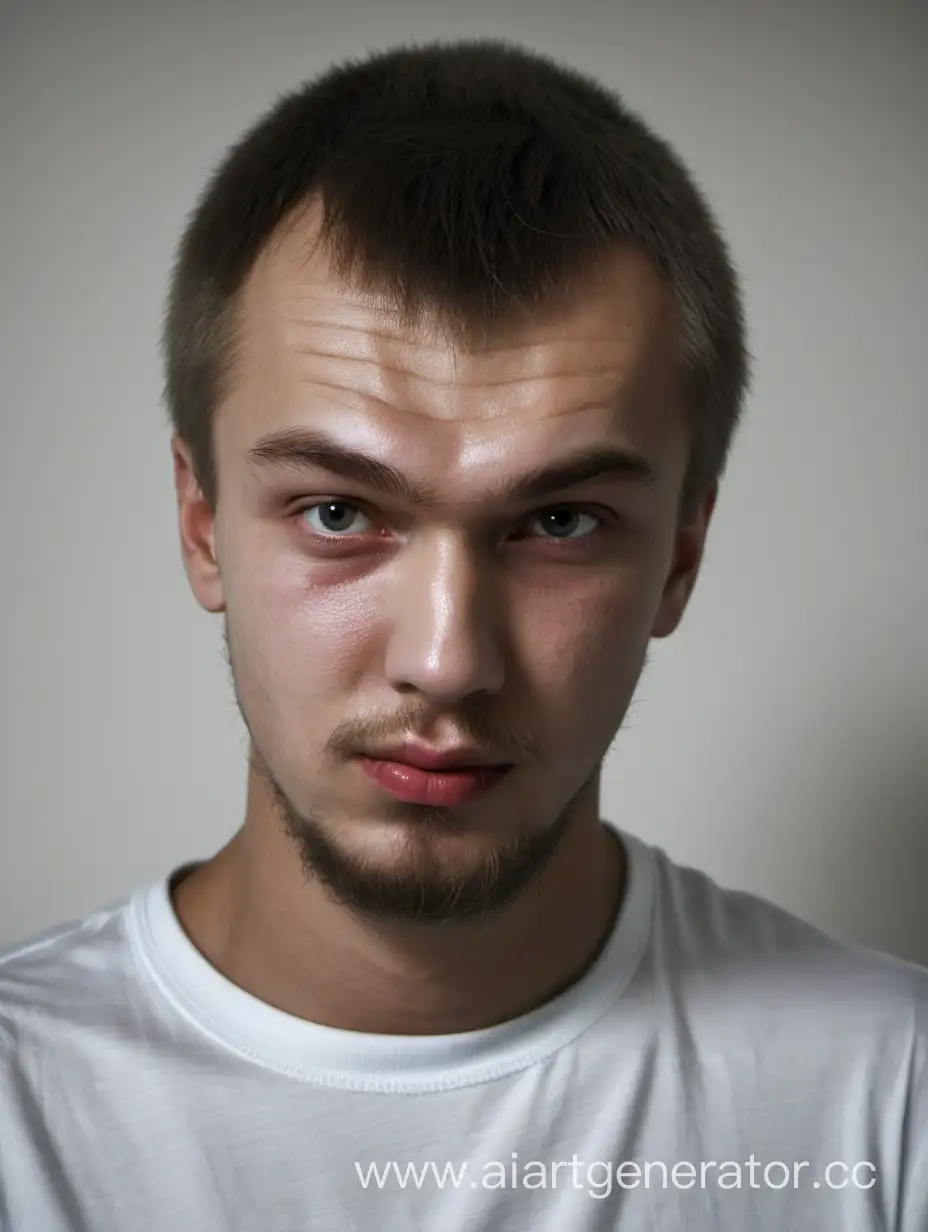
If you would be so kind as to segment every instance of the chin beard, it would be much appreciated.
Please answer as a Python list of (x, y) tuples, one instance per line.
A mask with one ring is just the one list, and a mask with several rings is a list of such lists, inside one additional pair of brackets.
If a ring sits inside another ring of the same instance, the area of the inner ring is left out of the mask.
[(538, 831), (524, 831), (499, 843), (474, 867), (462, 869), (451, 866), (432, 850), (428, 840), (452, 833), (456, 828), (445, 810), (407, 804), (391, 810), (392, 817), (410, 826), (409, 857), (391, 868), (379, 866), (375, 861), (344, 850), (333, 836), (317, 808), (305, 814), (297, 809), (264, 764), (259, 768), (269, 787), (286, 836), (297, 851), (307, 880), (313, 879), (324, 885), (332, 897), (358, 916), (379, 921), (391, 920), (434, 924), (489, 915), (516, 899), (547, 865), (564, 836), (574, 811), (569, 805), (550, 826)]

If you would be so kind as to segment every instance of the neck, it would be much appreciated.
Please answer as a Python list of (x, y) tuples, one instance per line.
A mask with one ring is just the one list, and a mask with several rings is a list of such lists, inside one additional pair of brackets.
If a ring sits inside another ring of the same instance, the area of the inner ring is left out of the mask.
[(483, 918), (432, 924), (366, 921), (332, 898), (316, 879), (308, 881), (268, 802), (249, 790), (249, 808), (244, 825), (223, 849), (185, 878), (173, 892), (175, 910), (186, 933), (206, 958), (227, 978), (261, 1000), (288, 1013), (327, 1026), (379, 1034), (444, 1034), (490, 1027), (536, 1008), (572, 985), (595, 960), (610, 934), (625, 891), (625, 854), (619, 839), (598, 820), (598, 780), (575, 803), (574, 813), (558, 847), (541, 873), (515, 901)]

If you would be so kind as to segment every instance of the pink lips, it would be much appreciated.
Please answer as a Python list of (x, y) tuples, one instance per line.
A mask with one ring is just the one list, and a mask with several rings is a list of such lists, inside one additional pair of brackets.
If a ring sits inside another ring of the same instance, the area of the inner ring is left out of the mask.
[[(431, 760), (433, 765), (440, 763), (434, 770), (404, 761), (362, 756), (358, 759), (366, 774), (384, 790), (395, 798), (407, 802), (436, 806), (452, 806), (470, 802), (494, 786), (507, 772), (510, 767), (506, 765), (473, 765), (448, 768), (449, 755), (426, 755), (420, 751), (409, 752), (409, 746), (404, 746), (403, 755), (416, 755), (418, 760)], [(459, 760), (460, 754), (453, 754), (449, 760)], [(401, 754), (390, 750), (393, 757)]]

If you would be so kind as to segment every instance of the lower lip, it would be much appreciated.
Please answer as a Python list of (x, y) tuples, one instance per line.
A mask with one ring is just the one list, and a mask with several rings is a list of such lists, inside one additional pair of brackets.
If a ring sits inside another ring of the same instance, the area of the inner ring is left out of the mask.
[(457, 770), (429, 771), (405, 763), (375, 759), (361, 756), (359, 760), (364, 771), (384, 790), (395, 798), (406, 802), (437, 806), (459, 805), (472, 801), (496, 784), (508, 772), (509, 766), (478, 767)]

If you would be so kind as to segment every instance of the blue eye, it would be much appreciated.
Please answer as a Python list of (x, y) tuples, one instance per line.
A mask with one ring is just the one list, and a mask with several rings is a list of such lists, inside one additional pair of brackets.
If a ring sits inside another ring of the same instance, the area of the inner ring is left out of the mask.
[[(314, 532), (327, 537), (340, 537), (339, 532), (351, 529), (351, 523), (356, 516), (364, 516), (356, 505), (345, 501), (325, 501), (306, 507), (301, 511), (301, 515), (307, 522)], [(320, 518), (321, 526), (311, 523), (308, 515), (320, 510)]]
[[(569, 540), (573, 538), (587, 538), (589, 533), (595, 533), (596, 526), (603, 520), (594, 515), (568, 506), (552, 508), (534, 516), (540, 524), (548, 519), (548, 529), (555, 532), (551, 537), (561, 540)], [(587, 518), (594, 523), (593, 531), (586, 534), (574, 535), (568, 533), (575, 528), (578, 519)]]

